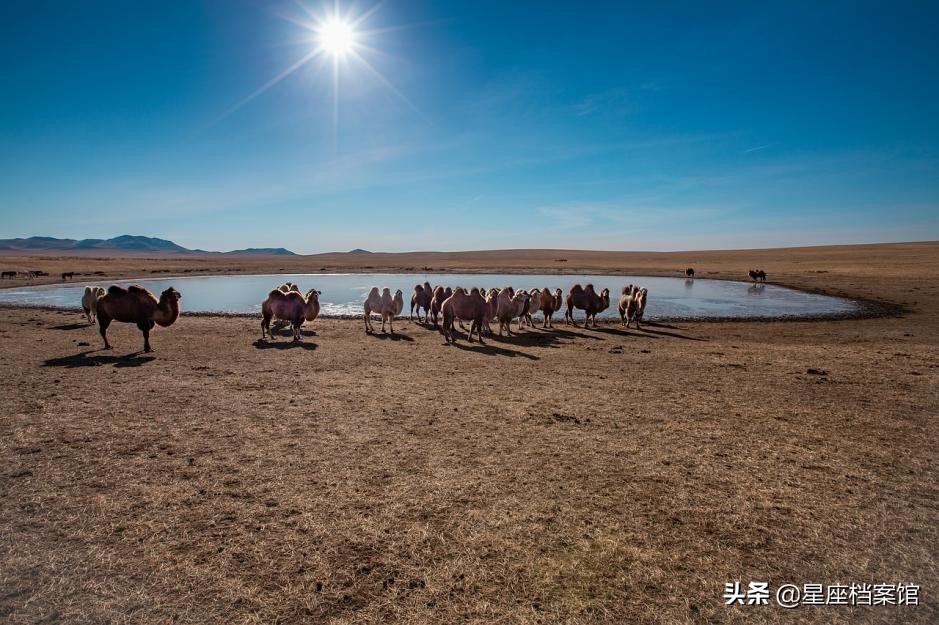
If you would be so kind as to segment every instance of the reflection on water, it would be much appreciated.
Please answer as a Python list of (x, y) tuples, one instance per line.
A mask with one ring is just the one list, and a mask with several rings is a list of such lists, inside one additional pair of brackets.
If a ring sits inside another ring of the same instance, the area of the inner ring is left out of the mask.
[[(361, 314), (362, 302), (371, 286), (389, 287), (392, 292), (400, 288), (405, 294), (405, 315), (409, 309), (410, 295), (415, 284), (425, 282), (455, 286), (491, 288), (511, 285), (517, 288), (561, 288), (565, 294), (573, 283), (593, 284), (597, 292), (609, 287), (611, 294), (611, 305), (600, 317), (615, 317), (618, 298), (623, 286), (630, 283), (649, 288), (649, 297), (646, 314), (647, 318), (685, 318), (807, 316), (849, 313), (857, 310), (857, 304), (848, 300), (801, 292), (772, 285), (699, 279), (629, 276), (600, 276), (459, 274), (283, 274), (165, 278), (135, 281), (157, 294), (171, 284), (183, 294), (182, 307), (184, 311), (213, 312), (259, 313), (261, 303), (268, 291), (286, 281), (296, 282), (304, 292), (314, 287), (322, 291), (320, 298), (323, 316)], [(71, 308), (78, 307), (84, 286), (91, 283), (75, 283), (66, 285), (4, 289), (0, 291), (0, 302), (42, 305)], [(134, 282), (122, 281), (125, 286)]]

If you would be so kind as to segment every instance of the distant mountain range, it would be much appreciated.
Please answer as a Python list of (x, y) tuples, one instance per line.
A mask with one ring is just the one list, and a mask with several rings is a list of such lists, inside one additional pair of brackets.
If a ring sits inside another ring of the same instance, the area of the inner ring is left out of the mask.
[(125, 235), (107, 239), (63, 239), (39, 236), (26, 238), (0, 239), (0, 253), (29, 254), (48, 252), (85, 254), (92, 253), (103, 253), (137, 255), (148, 254), (171, 255), (187, 255), (202, 254), (244, 256), (295, 256), (293, 252), (284, 248), (251, 248), (222, 252), (213, 252), (197, 249), (188, 249), (168, 240), (153, 237)]

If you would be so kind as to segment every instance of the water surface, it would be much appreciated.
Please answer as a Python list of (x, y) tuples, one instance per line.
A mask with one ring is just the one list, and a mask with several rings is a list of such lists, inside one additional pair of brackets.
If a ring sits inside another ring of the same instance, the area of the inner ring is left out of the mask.
[[(516, 288), (560, 288), (566, 294), (571, 285), (592, 283), (598, 292), (605, 287), (611, 290), (611, 306), (600, 317), (617, 317), (616, 305), (622, 286), (631, 283), (647, 287), (649, 292), (646, 316), (650, 319), (763, 318), (788, 317), (809, 317), (850, 314), (858, 311), (858, 304), (850, 300), (804, 292), (772, 285), (718, 280), (636, 276), (582, 275), (436, 274), (277, 274), (160, 278), (116, 282), (121, 285), (140, 284), (157, 294), (172, 285), (184, 295), (181, 304), (183, 311), (200, 312), (259, 313), (261, 302), (270, 290), (286, 281), (297, 283), (304, 292), (313, 287), (321, 291), (321, 315), (330, 316), (362, 314), (362, 302), (371, 286), (403, 290), (407, 315), (413, 285), (427, 281), (435, 285), (491, 288), (511, 285)], [(115, 282), (75, 282), (70, 284), (0, 289), (0, 302), (71, 308), (79, 307), (84, 286), (97, 284), (106, 287)]]

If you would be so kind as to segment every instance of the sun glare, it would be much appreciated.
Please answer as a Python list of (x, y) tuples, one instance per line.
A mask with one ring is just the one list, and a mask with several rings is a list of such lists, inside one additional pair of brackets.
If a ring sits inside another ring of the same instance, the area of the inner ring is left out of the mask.
[(352, 50), (355, 44), (355, 34), (350, 24), (338, 19), (331, 19), (324, 23), (319, 30), (319, 43), (325, 51), (337, 57), (343, 56)]

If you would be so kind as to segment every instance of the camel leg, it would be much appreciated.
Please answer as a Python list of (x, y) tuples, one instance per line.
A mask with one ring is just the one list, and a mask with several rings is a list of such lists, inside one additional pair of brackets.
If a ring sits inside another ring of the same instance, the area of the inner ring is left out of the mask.
[(149, 341), (149, 336), (151, 325), (147, 322), (143, 322), (136, 324), (143, 334), (144, 342), (144, 352), (148, 353), (152, 351)]
[(111, 321), (109, 318), (98, 315), (99, 332), (102, 337), (104, 341), (104, 349), (111, 349), (111, 346), (108, 341), (106, 333)]

